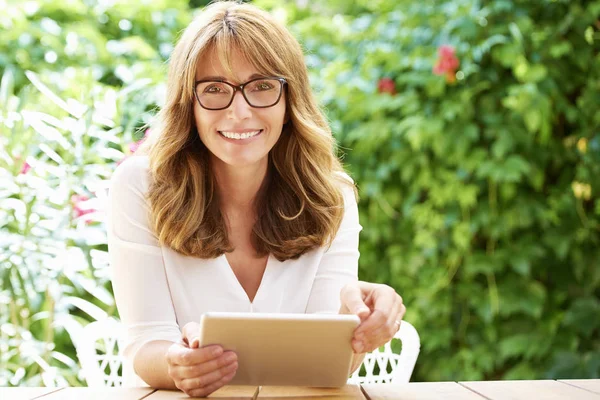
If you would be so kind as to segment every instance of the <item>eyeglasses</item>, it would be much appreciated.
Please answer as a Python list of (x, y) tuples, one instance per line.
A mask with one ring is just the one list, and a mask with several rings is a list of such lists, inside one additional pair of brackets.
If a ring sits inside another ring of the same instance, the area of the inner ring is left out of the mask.
[(271, 107), (278, 103), (281, 97), (283, 86), (288, 83), (283, 77), (265, 77), (253, 79), (237, 86), (223, 80), (204, 80), (196, 81), (195, 86), (195, 95), (197, 100), (202, 107), (208, 110), (220, 110), (228, 108), (233, 101), (234, 96), (237, 91), (241, 91), (244, 98), (249, 105), (256, 108), (266, 108)]

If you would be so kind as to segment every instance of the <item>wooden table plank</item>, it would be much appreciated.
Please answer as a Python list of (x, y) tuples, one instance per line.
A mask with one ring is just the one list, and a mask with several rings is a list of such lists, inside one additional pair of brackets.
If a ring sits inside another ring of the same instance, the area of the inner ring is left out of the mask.
[(29, 400), (40, 397), (49, 393), (58, 391), (63, 388), (39, 387), (0, 387), (0, 399), (23, 400)]
[(365, 393), (370, 400), (426, 400), (443, 399), (452, 400), (456, 399), (475, 400), (482, 400), (486, 398), (479, 395), (455, 382), (414, 382), (416, 383), (398, 384), (367, 384), (362, 386)]
[(43, 396), (40, 400), (96, 400), (104, 400), (108, 399), (115, 400), (139, 400), (156, 390), (148, 387), (131, 388), (113, 387), (95, 387), (91, 388), (87, 387), (69, 387), (57, 392), (56, 392)]
[(462, 385), (492, 400), (498, 399), (509, 400), (528, 400), (532, 399), (541, 400), (567, 399), (590, 400), (600, 400), (600, 395), (585, 390), (577, 387), (551, 380), (524, 381), (498, 381), (458, 382)]
[(560, 382), (579, 387), (584, 389), (595, 393), (600, 394), (600, 379), (584, 379), (586, 380), (580, 379), (582, 380), (557, 380)]
[(284, 400), (366, 400), (359, 385), (347, 385), (340, 388), (318, 388), (287, 386), (264, 386), (260, 388), (257, 399)]
[[(254, 400), (258, 391), (258, 387), (254, 386), (224, 386), (207, 397), (209, 398), (216, 398), (226, 400)], [(181, 391), (159, 390), (147, 397), (143, 400), (190, 400), (190, 397)]]

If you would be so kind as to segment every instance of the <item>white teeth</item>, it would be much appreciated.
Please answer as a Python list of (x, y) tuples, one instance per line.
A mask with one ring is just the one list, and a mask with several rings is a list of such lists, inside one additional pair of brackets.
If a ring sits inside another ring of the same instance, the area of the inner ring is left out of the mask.
[(261, 130), (257, 130), (257, 131), (242, 133), (242, 134), (231, 132), (224, 131), (220, 131), (221, 134), (226, 137), (232, 139), (238, 139), (236, 140), (246, 139), (255, 136), (259, 133), (261, 132)]

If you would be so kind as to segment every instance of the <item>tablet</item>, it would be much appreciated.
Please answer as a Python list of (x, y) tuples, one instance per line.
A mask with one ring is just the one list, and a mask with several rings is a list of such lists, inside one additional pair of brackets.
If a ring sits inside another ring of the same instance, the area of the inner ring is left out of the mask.
[(210, 312), (201, 316), (199, 346), (219, 344), (226, 350), (233, 350), (238, 356), (238, 370), (230, 385), (257, 385), (332, 387), (340, 387), (345, 385), (349, 377), (353, 351), (351, 345), (352, 334), (361, 321), (357, 315), (257, 313), (232, 313)]

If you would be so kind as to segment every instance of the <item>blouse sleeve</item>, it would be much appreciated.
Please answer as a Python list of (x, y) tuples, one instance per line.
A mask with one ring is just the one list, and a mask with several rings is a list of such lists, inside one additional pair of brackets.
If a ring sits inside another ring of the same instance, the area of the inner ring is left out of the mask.
[[(349, 185), (343, 184), (342, 189), (344, 201), (344, 215), (337, 233), (329, 248), (325, 250), (316, 274), (306, 308), (306, 313), (338, 313), (341, 305), (340, 292), (345, 284), (358, 281), (358, 266), (359, 252), (358, 248), (359, 234), (362, 228), (359, 223), (357, 203), (353, 188)], [(345, 178), (352, 182), (351, 178), (344, 174)]]
[(144, 344), (155, 340), (180, 341), (181, 335), (177, 322), (165, 272), (161, 248), (156, 237), (149, 227), (149, 208), (145, 197), (148, 187), (148, 157), (133, 156), (124, 161), (115, 171), (110, 185), (107, 215), (108, 245), (114, 295), (121, 320), (127, 331), (124, 357), (132, 363), (137, 352)]

